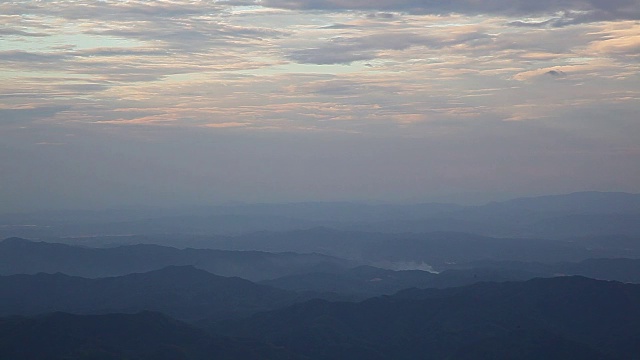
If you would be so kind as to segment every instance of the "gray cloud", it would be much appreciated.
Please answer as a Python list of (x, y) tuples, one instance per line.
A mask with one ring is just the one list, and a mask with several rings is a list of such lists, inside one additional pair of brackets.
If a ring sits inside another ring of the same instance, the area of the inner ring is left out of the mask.
[(79, 50), (73, 52), (75, 56), (84, 57), (101, 57), (124, 56), (163, 56), (172, 55), (169, 51), (165, 49), (143, 48), (111, 48), (105, 47), (103, 48), (93, 48), (89, 49)]
[(59, 112), (68, 109), (68, 107), (58, 106), (46, 106), (44, 107), (38, 107), (22, 109), (0, 109), (0, 125), (15, 124), (24, 125), (34, 121), (53, 116)]
[(130, 1), (124, 2), (102, 1), (51, 1), (29, 2), (6, 2), (0, 5), (0, 9), (4, 15), (21, 15), (25, 13), (56, 16), (74, 20), (98, 19), (123, 21), (132, 20), (139, 20), (149, 18), (171, 18), (201, 14), (209, 14), (213, 12), (218, 12), (223, 8), (214, 1), (200, 1), (196, 2), (176, 1)]
[(544, 21), (533, 21), (529, 20), (525, 21), (521, 20), (510, 22), (509, 25), (519, 27), (531, 27), (535, 28), (546, 27), (562, 27), (572, 25), (602, 21), (610, 21), (630, 19), (636, 19), (640, 18), (640, 10), (630, 11), (620, 11), (616, 10), (612, 11), (597, 9), (598, 10), (582, 11), (562, 11), (558, 16), (554, 16)]
[(370, 60), (376, 58), (376, 52), (371, 50), (357, 49), (357, 47), (349, 46), (335, 45), (322, 48), (313, 48), (293, 51), (292, 53), (288, 55), (288, 58), (299, 63), (323, 65), (340, 64), (349, 64), (357, 61)]
[(427, 0), (378, 0), (374, 1), (354, 0), (263, 0), (260, 4), (264, 6), (293, 9), (344, 10), (365, 10), (398, 11), (426, 14), (450, 14), (455, 13), (471, 15), (487, 14), (518, 17), (523, 16), (550, 15), (565, 12), (564, 16), (552, 23), (558, 26), (597, 21), (619, 19), (640, 19), (640, 0), (540, 0), (536, 1), (526, 0), (488, 0), (484, 1), (470, 0), (453, 0), (449, 1)]
[(379, 34), (374, 34), (361, 37), (337, 37), (325, 43), (320, 47), (296, 50), (287, 55), (292, 60), (301, 63), (310, 63), (323, 65), (330, 64), (348, 64), (356, 61), (371, 60), (377, 57), (380, 51), (387, 50), (403, 50), (416, 45), (431, 43), (434, 42), (426, 37), (411, 33), (383, 33)]
[(377, 12), (379, 13), (371, 13), (367, 15), (367, 18), (372, 19), (386, 19), (386, 20), (390, 19), (394, 19), (396, 16), (395, 14), (391, 13)]
[(288, 58), (296, 62), (324, 65), (333, 64), (348, 64), (358, 61), (372, 60), (378, 58), (382, 52), (390, 50), (404, 50), (416, 46), (425, 46), (435, 49), (466, 43), (479, 43), (493, 39), (491, 35), (479, 32), (462, 33), (447, 39), (417, 34), (410, 32), (390, 32), (386, 33), (378, 33), (357, 37), (336, 37), (316, 47), (296, 50), (289, 53)]
[(22, 30), (9, 28), (3, 28), (5, 29), (0, 29), (0, 37), (7, 36), (16, 36), (37, 37), (43, 37), (48, 36), (48, 34), (39, 32), (30, 32)]
[(63, 60), (69, 57), (69, 55), (64, 53), (44, 53), (32, 52), (17, 50), (7, 50), (5, 51), (0, 51), (0, 60), (7, 62), (18, 62), (16, 63), (28, 62), (44, 64)]
[[(172, 70), (162, 66), (154, 66), (140, 58), (133, 62), (123, 63), (118, 58), (118, 64), (103, 60), (95, 60), (113, 57), (121, 50), (124, 54), (132, 53), (132, 50), (108, 49), (99, 50), (51, 52), (31, 52), (15, 50), (0, 51), (0, 61), (4, 62), (5, 66), (25, 70), (58, 70), (70, 73), (99, 75), (103, 79), (109, 79), (115, 81), (150, 81), (159, 79), (168, 75), (185, 71), (177, 68)], [(91, 58), (96, 55), (101, 55), (95, 59)], [(86, 63), (87, 59), (92, 60)]]
[(161, 41), (164, 47), (174, 50), (204, 51), (212, 47), (242, 47), (262, 40), (286, 36), (285, 32), (276, 29), (245, 26), (232, 26), (217, 19), (206, 19), (190, 18), (179, 20), (168, 20), (156, 18), (145, 22), (107, 24), (101, 29), (86, 30), (85, 34), (96, 35), (102, 35), (132, 39), (148, 42), (156, 42)]

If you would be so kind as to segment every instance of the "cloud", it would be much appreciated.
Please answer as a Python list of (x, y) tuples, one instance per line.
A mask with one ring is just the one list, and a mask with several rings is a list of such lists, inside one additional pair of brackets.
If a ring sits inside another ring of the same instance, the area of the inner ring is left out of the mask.
[[(613, 28), (612, 22), (555, 28), (550, 22), (602, 11), (611, 14), (635, 2), (570, 1), (514, 2), (497, 1), (368, 1), (305, 2), (305, 6), (334, 7), (335, 11), (271, 10), (260, 7), (243, 8), (250, 2), (164, 1), (93, 2), (80, 0), (75, 5), (86, 4), (86, 12), (65, 2), (5, 3), (0, 5), (8, 13), (22, 11), (30, 16), (0, 17), (0, 21), (26, 32), (52, 34), (53, 40), (14, 35), (24, 42), (7, 42), (9, 49), (0, 53), (0, 58), (14, 73), (12, 80), (0, 86), (2, 98), (14, 105), (71, 105), (71, 109), (55, 119), (108, 125), (163, 125), (200, 127), (213, 124), (252, 124), (246, 128), (293, 129), (370, 132), (384, 132), (401, 124), (407, 128), (422, 122), (455, 121), (472, 118), (539, 119), (548, 114), (526, 103), (529, 93), (508, 90), (526, 80), (529, 91), (546, 90), (545, 85), (572, 86), (596, 77), (618, 81), (632, 72), (637, 30), (630, 21)], [(486, 89), (500, 89), (510, 100)], [(539, 29), (528, 25), (549, 21)], [(562, 101), (571, 99), (571, 94), (563, 94)], [(453, 12), (457, 15), (431, 15)], [(591, 92), (584, 99), (594, 100)]]
[(37, 37), (44, 37), (49, 35), (45, 33), (31, 32), (17, 29), (6, 28), (2, 28), (4, 29), (0, 29), (0, 37), (11, 36), (16, 36)]
[(633, 22), (623, 22), (605, 26), (599, 31), (595, 33), (599, 38), (589, 44), (588, 51), (590, 52), (602, 55), (635, 57), (636, 58), (640, 57), (640, 24)]
[(312, 48), (296, 50), (287, 55), (290, 59), (300, 63), (310, 63), (322, 65), (331, 64), (349, 64), (356, 61), (369, 60), (376, 58), (381, 50), (403, 50), (415, 45), (418, 45), (427, 42), (427, 38), (411, 33), (396, 33), (384, 34), (374, 34), (362, 37), (340, 37), (334, 38), (317, 48)]
[(417, 46), (422, 46), (436, 49), (468, 43), (478, 42), (491, 39), (490, 35), (475, 31), (446, 34), (446, 37), (423, 35), (415, 33), (413, 29), (406, 31), (389, 29), (385, 32), (371, 33), (364, 36), (352, 36), (346, 35), (333, 38), (323, 43), (319, 43), (317, 47), (298, 49), (290, 52), (287, 57), (295, 62), (321, 65), (336, 64), (350, 64), (354, 62), (372, 60), (394, 51), (399, 52)]
[(292, 51), (288, 56), (288, 58), (298, 63), (309, 64), (327, 65), (334, 64), (350, 64), (356, 61), (370, 60), (375, 58), (376, 54), (374, 50), (359, 49), (354, 46), (335, 45), (321, 48), (312, 48)]
[(384, 20), (392, 19), (396, 18), (397, 15), (393, 13), (377, 12), (379, 13), (373, 13), (367, 14), (367, 18), (372, 19), (386, 19)]
[(6, 64), (10, 63), (15, 65), (27, 63), (34, 64), (38, 64), (38, 66), (45, 66), (48, 64), (55, 63), (69, 58), (69, 54), (54, 52), (45, 53), (39, 52), (32, 52), (17, 50), (7, 50), (3, 51), (0, 51), (0, 60)]
[(349, 29), (358, 27), (357, 25), (349, 24), (333, 24), (331, 25), (319, 27), (322, 29)]
[(66, 19), (77, 20), (97, 19), (122, 21), (131, 20), (141, 20), (151, 18), (170, 18), (218, 12), (223, 8), (215, 1), (168, 1), (164, 0), (146, 1), (142, 0), (122, 1), (95, 1), (79, 0), (77, 1), (50, 1), (28, 2), (3, 2), (0, 6), (1, 12), (6, 15), (21, 15), (25, 13), (62, 17)]
[(203, 125), (203, 127), (214, 128), (231, 128), (246, 127), (252, 125), (248, 123), (232, 122), (224, 122), (222, 123), (215, 123), (207, 124)]
[(489, 0), (485, 1), (469, 0), (453, 0), (449, 1), (427, 0), (377, 0), (373, 1), (357, 0), (263, 0), (259, 3), (264, 6), (301, 10), (307, 10), (311, 9), (333, 11), (354, 10), (396, 11), (420, 14), (437, 14), (494, 15), (515, 17), (563, 14), (557, 19), (537, 23), (521, 21), (513, 24), (520, 25), (542, 25), (551, 24), (558, 26), (590, 22), (620, 19), (640, 19), (640, 1), (636, 0), (540, 0), (536, 1), (526, 0)]

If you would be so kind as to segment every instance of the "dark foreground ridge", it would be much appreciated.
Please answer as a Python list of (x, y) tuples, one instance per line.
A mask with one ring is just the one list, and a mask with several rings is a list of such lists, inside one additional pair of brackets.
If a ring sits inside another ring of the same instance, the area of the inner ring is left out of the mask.
[(144, 312), (136, 314), (80, 315), (58, 313), (32, 318), (17, 317), (0, 319), (0, 359), (38, 360), (79, 360), (83, 359), (118, 360), (126, 359), (145, 360), (208, 360), (212, 359), (233, 360), (245, 359), (272, 360), (300, 359), (285, 350), (276, 348), (256, 341), (234, 339), (218, 336), (213, 336), (204, 331), (172, 319), (158, 313)]
[(560, 277), (545, 279), (535, 279), (524, 282), (481, 283), (465, 287), (448, 289), (406, 290), (395, 295), (375, 298), (358, 303), (331, 302), (315, 300), (280, 310), (258, 314), (243, 321), (219, 323), (212, 327), (222, 334), (256, 338), (307, 356), (311, 359), (342, 359), (346, 360), (369, 359), (498, 359), (632, 359), (640, 352), (640, 285), (595, 280), (582, 277)]
[(258, 314), (242, 319), (200, 321), (197, 328), (154, 312), (144, 312), (135, 314), (75, 315), (56, 313), (29, 318), (19, 317), (0, 318), (0, 359), (169, 359), (174, 360), (227, 359), (387, 360), (436, 359), (634, 359), (640, 351), (640, 285), (590, 279), (582, 277), (536, 278), (525, 282), (481, 283), (463, 287), (443, 289), (408, 289), (391, 296), (381, 296), (356, 303), (314, 300)]

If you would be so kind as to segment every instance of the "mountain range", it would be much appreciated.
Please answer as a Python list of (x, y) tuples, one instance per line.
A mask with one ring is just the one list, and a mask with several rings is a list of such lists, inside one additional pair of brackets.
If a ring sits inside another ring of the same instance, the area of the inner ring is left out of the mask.
[(285, 232), (320, 227), (351, 231), (398, 233), (461, 232), (493, 237), (539, 238), (558, 239), (589, 236), (618, 235), (640, 237), (640, 194), (608, 192), (579, 192), (570, 194), (522, 198), (476, 206), (434, 203), (416, 204), (372, 204), (340, 202), (336, 203), (241, 204), (179, 209), (133, 208), (96, 211), (55, 211), (19, 214), (0, 214), (0, 237), (17, 236), (42, 239), (56, 237), (91, 238), (133, 235), (174, 236), (179, 234), (192, 236), (241, 235), (259, 231)]
[[(162, 359), (173, 360), (230, 359), (399, 360), (420, 358), (435, 359), (633, 359), (640, 351), (640, 285), (590, 279), (585, 277), (565, 276), (550, 278), (538, 278), (522, 282), (482, 282), (467, 286), (443, 289), (407, 289), (392, 295), (375, 297), (359, 302), (346, 302), (315, 299), (268, 311), (260, 312), (245, 318), (221, 319), (211, 318), (193, 325), (188, 325), (158, 313), (146, 311), (130, 314), (75, 315), (57, 312), (28, 317), (14, 316), (0, 318), (0, 359)], [(165, 271), (192, 272), (192, 267)]]
[(0, 242), (0, 275), (48, 273), (60, 273), (85, 277), (102, 277), (123, 275), (151, 271), (174, 265), (192, 265), (220, 276), (236, 276), (252, 280), (263, 280), (298, 273), (323, 270), (340, 269), (349, 267), (351, 263), (345, 260), (318, 254), (270, 253), (254, 251), (229, 251), (206, 249), (179, 249), (155, 245), (134, 245), (111, 248), (90, 248), (42, 242), (35, 242), (18, 238), (10, 238)]
[(465, 287), (445, 289), (410, 289), (391, 296), (376, 297), (359, 303), (316, 300), (294, 305), (288, 308), (257, 314), (247, 319), (213, 324), (210, 326), (221, 334), (258, 339), (306, 356), (310, 359), (414, 359), (418, 357), (436, 359), (579, 359), (633, 359), (640, 351), (640, 285), (601, 281), (580, 277), (557, 277), (523, 282), (479, 283)]
[(130, 274), (118, 277), (91, 279), (59, 274), (48, 274), (0, 276), (0, 316), (17, 315), (35, 315), (59, 311), (80, 314), (134, 313), (145, 310), (161, 312), (174, 318), (192, 321), (203, 319), (214, 319), (240, 317), (257, 312), (286, 306), (305, 299), (293, 292), (256, 284), (240, 278), (221, 277), (190, 266), (172, 266), (166, 268), (145, 273)]
[(450, 204), (380, 204), (344, 203), (243, 204), (177, 209), (138, 208), (91, 211), (56, 211), (25, 214), (0, 214), (0, 251), (0, 359), (161, 359), (170, 360), (231, 359), (351, 360), (468, 359), (634, 359), (640, 350), (640, 194), (586, 192), (502, 201), (473, 207)]

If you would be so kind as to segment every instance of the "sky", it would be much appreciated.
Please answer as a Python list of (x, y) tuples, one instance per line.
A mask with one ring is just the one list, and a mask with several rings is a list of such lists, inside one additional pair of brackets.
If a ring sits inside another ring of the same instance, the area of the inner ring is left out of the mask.
[(0, 213), (64, 208), (88, 209), (123, 206), (181, 206), (234, 202), (347, 201), (415, 202), (432, 201), (470, 202), (512, 197), (590, 190), (640, 192), (640, 0), (239, 0), (221, 1), (36, 0), (30, 1), (0, 1)]

